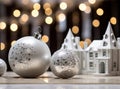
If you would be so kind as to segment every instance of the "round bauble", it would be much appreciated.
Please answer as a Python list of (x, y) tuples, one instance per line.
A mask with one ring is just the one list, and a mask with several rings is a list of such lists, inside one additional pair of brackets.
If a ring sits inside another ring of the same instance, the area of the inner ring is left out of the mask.
[(5, 62), (1, 59), (0, 60), (0, 76), (1, 76), (6, 72), (7, 68), (7, 66)]
[(70, 50), (62, 49), (57, 51), (52, 55), (52, 59), (51, 62), (50, 67), (53, 73), (60, 78), (64, 78), (65, 79), (70, 78), (77, 74), (78, 74), (79, 70), (79, 59), (77, 55), (71, 51)]
[(9, 55), (9, 63), (12, 70), (16, 73), (22, 77), (37, 77), (45, 72), (48, 68), (50, 63), (51, 55), (50, 51), (48, 47), (43, 41), (39, 40), (34, 37), (30, 36), (26, 36), (28, 37), (24, 37), (20, 39), (10, 48)]

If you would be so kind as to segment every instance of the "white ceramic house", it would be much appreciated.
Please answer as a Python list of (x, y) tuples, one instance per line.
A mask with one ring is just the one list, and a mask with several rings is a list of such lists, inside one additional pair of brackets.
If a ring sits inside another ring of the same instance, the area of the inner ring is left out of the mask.
[(110, 23), (109, 23), (106, 31), (103, 37), (102, 43), (101, 44), (99, 49), (98, 47), (98, 57), (96, 59), (96, 72), (97, 74), (102, 73), (106, 74), (107, 75), (117, 75), (117, 73), (118, 69), (117, 69), (119, 65), (120, 64), (117, 64), (119, 60), (119, 58), (117, 46), (117, 42), (115, 37), (111, 26)]
[(87, 56), (86, 61), (87, 59), (86, 65), (87, 65), (86, 69), (86, 73), (91, 74), (95, 74), (110, 75), (118, 75), (119, 71), (119, 62), (120, 58), (119, 53), (119, 48), (118, 46), (119, 42), (117, 42), (115, 37), (111, 26), (110, 23), (109, 23), (106, 31), (104, 35), (102, 40), (94, 40), (89, 47), (85, 50), (86, 52), (86, 58)]
[(85, 54), (84, 52), (85, 60), (85, 68), (84, 68), (82, 73), (85, 74), (89, 74), (97, 72), (96, 71), (96, 59), (98, 56), (98, 47), (99, 49), (101, 42), (102, 44), (102, 40), (95, 40), (88, 46), (90, 47), (88, 47), (84, 50)]
[(102, 40), (94, 40), (87, 48), (83, 50), (79, 45), (79, 39), (81, 38), (77, 37), (74, 37), (70, 29), (64, 41), (64, 43), (63, 43), (61, 48), (63, 48), (75, 51), (78, 55), (80, 59), (80, 63), (81, 67), (80, 70), (80, 74), (91, 74), (108, 75), (120, 75), (120, 38), (117, 38), (117, 41), (115, 37), (111, 26), (110, 23), (109, 23), (105, 33)]

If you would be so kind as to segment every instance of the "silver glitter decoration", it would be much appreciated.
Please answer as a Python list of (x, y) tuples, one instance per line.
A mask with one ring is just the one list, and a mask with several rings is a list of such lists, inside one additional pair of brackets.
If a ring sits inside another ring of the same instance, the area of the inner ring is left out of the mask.
[(12, 70), (16, 73), (22, 77), (37, 77), (45, 72), (48, 68), (50, 64), (51, 55), (50, 51), (48, 47), (45, 43), (40, 40), (36, 39), (35, 37), (27, 36), (28, 37), (24, 37), (18, 40), (11, 48), (9, 52), (9, 63)]
[(0, 60), (0, 76), (1, 76), (6, 72), (7, 68), (7, 66), (5, 62), (1, 59)]
[(78, 74), (80, 66), (79, 68), (79, 59), (77, 55), (76, 54), (69, 50), (62, 49), (57, 51), (53, 54), (51, 63), (50, 67), (53, 73), (57, 76), (61, 78), (68, 79), (66, 78), (70, 78), (77, 74)]

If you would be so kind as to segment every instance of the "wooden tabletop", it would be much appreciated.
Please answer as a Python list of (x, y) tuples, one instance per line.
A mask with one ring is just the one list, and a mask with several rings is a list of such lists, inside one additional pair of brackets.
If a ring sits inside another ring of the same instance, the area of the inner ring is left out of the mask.
[(13, 72), (7, 72), (2, 76), (0, 78), (0, 84), (120, 84), (120, 76), (101, 76), (85, 75), (77, 75), (71, 78), (67, 79), (62, 79), (57, 77), (52, 73), (51, 72), (47, 72), (37, 78), (22, 78), (18, 75)]

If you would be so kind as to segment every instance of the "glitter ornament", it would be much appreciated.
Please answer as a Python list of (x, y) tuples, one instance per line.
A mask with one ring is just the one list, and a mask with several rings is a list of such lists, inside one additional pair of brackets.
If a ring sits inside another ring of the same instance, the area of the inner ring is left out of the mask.
[(68, 79), (66, 78), (70, 78), (77, 74), (78, 74), (79, 70), (79, 60), (78, 56), (74, 53), (72, 53), (74, 52), (69, 50), (63, 49), (59, 49), (61, 50), (56, 51), (52, 56), (51, 64), (50, 67), (53, 73), (57, 76), (61, 78)]
[(1, 59), (0, 60), (0, 76), (1, 76), (6, 72), (7, 68), (7, 66), (5, 62)]
[(50, 63), (51, 55), (50, 51), (48, 47), (41, 39), (41, 35), (37, 33), (36, 32), (35, 37), (29, 36), (24, 37), (20, 39), (10, 48), (9, 55), (9, 63), (12, 70), (16, 73), (22, 77), (37, 77), (45, 72), (49, 67)]

